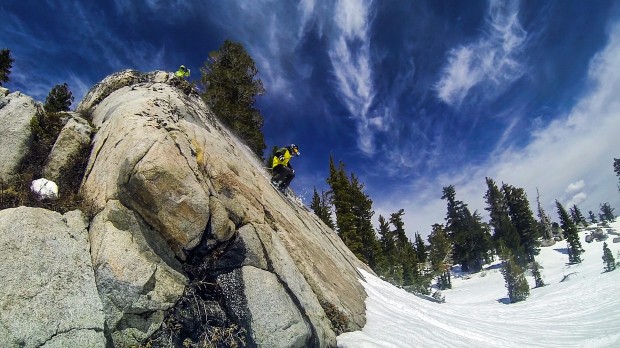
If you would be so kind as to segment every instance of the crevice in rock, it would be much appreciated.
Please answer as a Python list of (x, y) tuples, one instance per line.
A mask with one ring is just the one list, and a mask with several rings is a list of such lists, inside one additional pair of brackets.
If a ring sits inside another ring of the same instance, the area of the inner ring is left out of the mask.
[(92, 327), (86, 327), (82, 328), (72, 328), (65, 330), (59, 331), (57, 327), (55, 334), (54, 332), (51, 336), (37, 347), (41, 347), (45, 345), (59, 336), (76, 331), (87, 331), (104, 332), (104, 330), (100, 328)]
[(159, 266), (157, 264), (151, 275), (147, 281), (144, 285), (142, 290), (140, 294), (142, 295), (146, 295), (152, 291), (154, 290), (156, 281), (156, 274)]
[[(225, 295), (230, 289), (223, 290), (218, 282), (218, 276), (229, 274), (231, 281), (235, 278), (233, 289), (243, 289), (243, 281), (233, 274), (239, 272), (229, 269), (215, 269), (216, 260), (227, 252), (231, 252), (230, 248), (238, 237), (238, 233), (228, 241), (219, 243), (214, 242), (211, 226), (211, 218), (208, 223), (198, 245), (190, 250), (185, 250), (188, 256), (182, 267), (189, 278), (189, 282), (182, 296), (173, 307), (166, 311), (162, 326), (145, 342), (153, 347), (168, 347), (169, 341), (175, 346), (182, 346), (185, 340), (207, 346), (205, 342), (218, 347), (230, 346), (233, 342), (240, 347), (256, 347), (249, 330), (249, 320), (247, 316), (235, 314), (231, 300)], [(227, 336), (230, 341), (220, 341)]]
[(87, 168), (87, 172), (84, 174), (84, 178), (87, 178), (92, 170), (94, 166), (97, 161), (99, 154), (104, 147), (109, 137), (107, 136), (106, 136), (103, 141), (103, 143), (99, 147), (95, 153), (94, 155), (94, 159), (93, 159), (89, 168)]

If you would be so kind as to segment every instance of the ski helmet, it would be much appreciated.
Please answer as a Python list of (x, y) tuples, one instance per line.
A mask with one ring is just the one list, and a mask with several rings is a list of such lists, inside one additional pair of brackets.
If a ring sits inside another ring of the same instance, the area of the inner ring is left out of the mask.
[(292, 152), (295, 156), (299, 156), (300, 154), (299, 149), (298, 151), (298, 146), (295, 144), (291, 144), (290, 147), (292, 151)]

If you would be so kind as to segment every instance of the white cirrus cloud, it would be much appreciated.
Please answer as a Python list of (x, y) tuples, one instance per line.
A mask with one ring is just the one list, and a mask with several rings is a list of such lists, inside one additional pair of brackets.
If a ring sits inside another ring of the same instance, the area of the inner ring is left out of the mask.
[(451, 50), (448, 55), (447, 62), (440, 75), (439, 80), (435, 85), (437, 97), (448, 105), (458, 107), (474, 88), (479, 88), (490, 96), (496, 95), (524, 74), (525, 69), (518, 60), (519, 53), (522, 51), (527, 35), (518, 20), (518, 3), (514, 1), (508, 1), (492, 0), (489, 5), (483, 36), (475, 42), (465, 46), (460, 46)]
[(333, 31), (328, 54), (332, 64), (339, 94), (345, 106), (356, 122), (358, 137), (358, 146), (365, 154), (372, 154), (375, 150), (373, 135), (374, 124), (382, 124), (377, 120), (369, 121), (369, 110), (374, 99), (374, 95), (372, 79), (373, 73), (370, 61), (370, 47), (369, 30), (371, 19), (371, 10), (372, 2), (361, 0), (338, 0), (335, 5), (333, 19)]
[(514, 186), (525, 188), (532, 208), (536, 207), (536, 193), (538, 188), (542, 207), (557, 221), (556, 199), (568, 205), (577, 204), (584, 211), (597, 211), (601, 203), (609, 202), (611, 206), (620, 209), (620, 196), (617, 190), (617, 178), (613, 170), (613, 159), (618, 157), (618, 130), (620, 126), (620, 99), (616, 96), (620, 90), (620, 21), (610, 25), (607, 46), (591, 59), (588, 74), (588, 87), (566, 115), (560, 115), (547, 125), (534, 130), (529, 144), (519, 149), (511, 148), (497, 151), (490, 156), (483, 165), (461, 167), (459, 171), (439, 174), (434, 178), (414, 182), (407, 190), (402, 188), (395, 192), (387, 192), (383, 195), (373, 194), (376, 210), (380, 212), (393, 212), (404, 207), (408, 213), (405, 217), (406, 224), (412, 228), (407, 230), (411, 238), (416, 230), (427, 235), (433, 223), (444, 223), (446, 208), (445, 202), (440, 199), (442, 186), (455, 185), (457, 198), (468, 204), (471, 211), (477, 210), (483, 214), (486, 206), (483, 198), (487, 189), (484, 177), (491, 177), (497, 182), (504, 182)]

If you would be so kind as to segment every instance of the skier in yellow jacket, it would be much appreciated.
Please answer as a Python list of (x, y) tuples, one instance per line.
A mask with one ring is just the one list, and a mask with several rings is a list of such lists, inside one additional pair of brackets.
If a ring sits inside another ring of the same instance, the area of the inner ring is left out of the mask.
[(297, 145), (293, 144), (280, 148), (275, 153), (272, 162), (273, 176), (271, 180), (272, 185), (282, 192), (284, 192), (294, 178), (295, 174), (294, 170), (289, 162), (293, 156), (299, 156), (300, 154)]
[(181, 65), (175, 74), (176, 77), (183, 78), (188, 78), (190, 75), (190, 70), (183, 65)]

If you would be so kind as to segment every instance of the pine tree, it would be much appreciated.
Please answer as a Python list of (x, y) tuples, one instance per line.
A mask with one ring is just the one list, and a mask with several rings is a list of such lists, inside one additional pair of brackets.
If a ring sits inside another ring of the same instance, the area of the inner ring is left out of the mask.
[(380, 242), (384, 256), (381, 275), (385, 277), (387, 281), (393, 284), (402, 284), (402, 271), (399, 264), (397, 267), (397, 261), (395, 237), (393, 232), (390, 228), (389, 222), (381, 215), (379, 215), (378, 222), (380, 223), (377, 231), (380, 237)]
[(52, 88), (47, 97), (44, 105), (44, 109), (48, 112), (58, 112), (69, 111), (74, 98), (66, 82), (61, 85), (57, 85)]
[(340, 237), (347, 246), (359, 259), (368, 264), (371, 268), (375, 268), (382, 263), (383, 255), (381, 251), (381, 246), (374, 231), (371, 219), (374, 213), (372, 210), (372, 201), (363, 191), (364, 186), (353, 172), (348, 179), (345, 170), (344, 165), (341, 161), (337, 169), (331, 156), (330, 157), (330, 175), (327, 181), (331, 188), (329, 192), (331, 202), (333, 203), (335, 209), (337, 230)]
[(417, 257), (419, 262), (422, 264), (426, 263), (427, 259), (427, 249), (422, 238), (419, 233), (415, 233), (415, 248)]
[(558, 211), (558, 215), (560, 219), (561, 227), (564, 233), (564, 237), (567, 241), (568, 245), (569, 263), (573, 264), (582, 262), (581, 255), (584, 251), (580, 242), (577, 228), (563, 206), (556, 199), (556, 204)]
[(485, 195), (485, 198), (488, 205), (485, 210), (489, 211), (490, 219), (490, 224), (494, 231), (493, 235), (493, 239), (495, 243), (495, 247), (498, 248), (501, 242), (504, 246), (510, 249), (517, 259), (521, 260), (525, 260), (525, 252), (521, 244), (521, 239), (516, 228), (510, 219), (507, 202), (504, 193), (500, 190), (492, 179), (487, 177), (486, 180), (488, 189)]
[[(614, 171), (618, 177), (620, 183), (620, 159), (618, 159), (614, 158), (614, 162), (613, 165)], [(620, 192), (620, 185), (618, 185), (618, 188)]]
[(326, 225), (332, 229), (336, 228), (335, 227), (332, 217), (331, 209), (329, 204), (329, 200), (327, 194), (323, 190), (320, 196), (315, 187), (310, 207), (314, 212)]
[(532, 264), (532, 275), (534, 276), (535, 282), (535, 288), (537, 288), (542, 287), (546, 285), (544, 282), (540, 273), (540, 265), (535, 260)]
[(363, 192), (364, 186), (355, 174), (351, 173), (350, 177), (351, 197), (352, 201), (351, 204), (354, 217), (356, 233), (358, 234), (361, 241), (364, 260), (370, 267), (374, 269), (380, 261), (383, 256), (381, 252), (381, 247), (372, 225), (372, 217), (375, 213), (372, 209), (372, 200)]
[(595, 224), (599, 221), (596, 218), (595, 214), (591, 210), (587, 213), (589, 213), (589, 219), (591, 224)]
[[(525, 260), (516, 259), (523, 266), (527, 263), (534, 261), (534, 257), (540, 253), (540, 234), (537, 223), (530, 208), (528, 199), (524, 189), (511, 186), (503, 183), (502, 189), (505, 196), (511, 221), (518, 233), (520, 238), (520, 243), (525, 254)], [(518, 257), (518, 255), (513, 256)]]
[(601, 222), (602, 221), (606, 221), (610, 222), (614, 221), (615, 217), (614, 213), (613, 215), (614, 208), (612, 208), (608, 202), (607, 202), (600, 205), (600, 209), (601, 213), (599, 214)]
[(255, 107), (256, 97), (264, 94), (265, 90), (262, 82), (257, 76), (258, 70), (254, 61), (241, 44), (227, 39), (218, 50), (210, 53), (209, 58), (201, 69), (202, 75), (201, 80), (206, 92), (201, 96), (208, 106), (213, 110), (220, 120), (243, 140), (258, 156), (262, 157), (266, 147), (263, 134), (261, 130), (264, 120), (258, 109)]
[(355, 230), (355, 219), (351, 202), (351, 187), (345, 172), (344, 165), (341, 161), (336, 168), (332, 157), (330, 155), (330, 175), (327, 181), (331, 188), (329, 192), (330, 198), (335, 210), (337, 231), (339, 236), (351, 251), (361, 260), (363, 260), (362, 246), (361, 239)]
[(428, 238), (430, 244), (429, 249), (429, 259), (431, 266), (432, 274), (437, 277), (437, 285), (440, 290), (451, 289), (450, 268), (452, 261), (451, 257), (452, 251), (452, 246), (441, 224), (434, 224), (432, 227), (432, 231)]
[(397, 285), (409, 285), (412, 283), (414, 276), (414, 271), (410, 268), (412, 267), (410, 257), (411, 257), (410, 244), (409, 240), (404, 229), (404, 223), (401, 218), (404, 214), (404, 209), (401, 209), (397, 212), (391, 214), (389, 222), (396, 228), (392, 232), (394, 236), (395, 244), (395, 258), (402, 271), (402, 284)]
[(602, 258), (604, 262), (605, 266), (604, 270), (606, 271), (604, 272), (609, 272), (615, 270), (616, 266), (615, 260), (611, 251), (608, 247), (607, 243), (605, 242), (604, 241), (603, 248), (603, 256)]
[(523, 301), (530, 295), (529, 285), (525, 277), (523, 268), (515, 261), (514, 257), (509, 250), (505, 249), (501, 251), (503, 260), (501, 271), (505, 281), (505, 285), (508, 291), (508, 295), (511, 302), (512, 303)]
[(549, 240), (553, 239), (553, 236), (551, 220), (542, 207), (540, 200), (540, 195), (537, 188), (537, 204), (538, 208), (539, 228), (542, 238)]
[(463, 271), (471, 271), (476, 272), (481, 270), (483, 262), (490, 258), (490, 250), (492, 249), (490, 235), (488, 227), (483, 224), (480, 215), (476, 213), (472, 214), (464, 203), (455, 199), (455, 191), (454, 186), (443, 187), (443, 194), (441, 198), (447, 200), (446, 230), (453, 245), (453, 261), (461, 265)]
[(0, 50), (0, 87), (4, 83), (8, 82), (9, 80), (10, 71), (12, 67), (12, 64), (15, 60), (11, 57), (10, 50), (5, 48), (5, 49)]
[(572, 217), (573, 221), (576, 225), (587, 226), (587, 222), (578, 207), (577, 207), (575, 203), (570, 209), (571, 219)]

